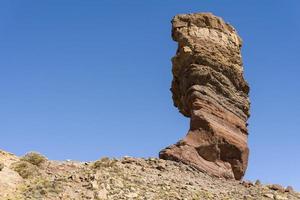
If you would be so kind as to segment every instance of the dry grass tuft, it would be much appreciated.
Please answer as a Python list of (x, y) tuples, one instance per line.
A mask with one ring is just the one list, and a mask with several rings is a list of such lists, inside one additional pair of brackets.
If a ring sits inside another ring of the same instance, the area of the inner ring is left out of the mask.
[(38, 167), (28, 162), (24, 161), (19, 161), (15, 163), (14, 163), (12, 167), (12, 169), (18, 173), (21, 177), (25, 179), (34, 177), (35, 176), (39, 175), (39, 171)]
[(30, 163), (36, 166), (40, 166), (47, 161), (47, 158), (39, 153), (35, 152), (32, 152), (28, 153), (20, 159), (23, 161), (25, 161)]

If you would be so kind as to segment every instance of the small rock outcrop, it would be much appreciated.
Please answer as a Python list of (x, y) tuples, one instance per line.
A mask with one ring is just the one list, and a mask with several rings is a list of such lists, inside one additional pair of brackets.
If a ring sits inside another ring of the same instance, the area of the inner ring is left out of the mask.
[(249, 110), (250, 104), (248, 95), (249, 91), (249, 87), (243, 76), (243, 67), (241, 53), (242, 41), (233, 27), (220, 18), (208, 13), (201, 13), (197, 14), (185, 14), (175, 16), (172, 21), (172, 37), (178, 44), (178, 48), (176, 54), (172, 59), (172, 68), (173, 78), (171, 90), (173, 95), (173, 100), (174, 104), (184, 116), (191, 118), (189, 131), (185, 137), (177, 143), (162, 150), (159, 155), (162, 159), (178, 161), (191, 165), (199, 170), (218, 177), (233, 178), (240, 180), (243, 176), (247, 167), (248, 157), (249, 151), (247, 143), (248, 134), (247, 127), (247, 120), (249, 117)]

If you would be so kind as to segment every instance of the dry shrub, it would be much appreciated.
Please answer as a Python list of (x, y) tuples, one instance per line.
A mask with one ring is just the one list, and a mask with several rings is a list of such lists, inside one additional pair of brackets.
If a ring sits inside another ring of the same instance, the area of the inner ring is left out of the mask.
[(35, 176), (39, 175), (39, 171), (38, 167), (28, 162), (24, 161), (21, 160), (13, 164), (12, 169), (18, 173), (21, 177), (27, 179), (27, 178), (31, 178)]
[(20, 159), (23, 161), (25, 161), (30, 163), (36, 166), (40, 166), (47, 161), (47, 158), (39, 153), (35, 152), (32, 152), (28, 153)]

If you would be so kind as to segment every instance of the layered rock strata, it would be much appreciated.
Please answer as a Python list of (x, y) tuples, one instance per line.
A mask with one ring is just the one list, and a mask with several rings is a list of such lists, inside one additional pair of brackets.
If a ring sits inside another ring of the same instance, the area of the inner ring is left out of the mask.
[(176, 54), (172, 59), (172, 68), (173, 78), (171, 90), (173, 95), (173, 100), (174, 104), (184, 116), (191, 118), (190, 123), (190, 128), (186, 136), (176, 144), (168, 147), (160, 152), (159, 156), (163, 159), (178, 161), (188, 164), (206, 173), (219, 177), (241, 179), (245, 173), (247, 166), (249, 150), (247, 143), (248, 132), (247, 129), (247, 120), (249, 116), (249, 87), (243, 76), (243, 67), (241, 53), (242, 41), (233, 27), (220, 18), (208, 13), (202, 13), (198, 14), (187, 14), (175, 16), (172, 21), (172, 37), (178, 44), (178, 48)]

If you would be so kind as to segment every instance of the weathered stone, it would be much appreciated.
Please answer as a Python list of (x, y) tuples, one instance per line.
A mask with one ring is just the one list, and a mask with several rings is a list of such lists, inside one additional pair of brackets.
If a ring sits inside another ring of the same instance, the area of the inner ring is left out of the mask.
[(250, 181), (243, 181), (240, 183), (244, 186), (248, 188), (254, 186), (254, 184)]
[(275, 200), (288, 200), (288, 198), (284, 196), (277, 194), (275, 196)]
[(3, 163), (0, 162), (0, 170), (1, 172), (4, 167), (5, 167)]
[(291, 186), (287, 186), (285, 190), (285, 192), (293, 193), (294, 191), (293, 187)]
[(242, 41), (232, 26), (225, 22), (220, 18), (208, 13), (202, 13), (198, 14), (188, 14), (175, 16), (172, 22), (172, 37), (178, 44), (177, 54), (172, 58), (173, 67), (172, 68), (173, 78), (171, 90), (172, 91), (174, 104), (184, 116), (191, 118), (190, 127), (187, 136), (176, 144), (168, 147), (160, 152), (159, 156), (163, 159), (178, 161), (194, 166), (199, 170), (218, 177), (241, 179), (245, 173), (247, 166), (249, 150), (247, 144), (248, 131), (247, 130), (247, 120), (249, 116), (249, 87), (243, 76), (243, 70), (241, 52)]
[(268, 188), (272, 190), (278, 191), (283, 193), (284, 191), (285, 193), (285, 188), (282, 186), (278, 184), (271, 184), (273, 185), (268, 185)]
[(97, 198), (103, 200), (107, 199), (107, 197), (108, 191), (104, 188), (102, 189), (98, 191), (97, 190), (96, 196)]
[(274, 195), (270, 193), (267, 193), (262, 196), (272, 199), (274, 199)]

